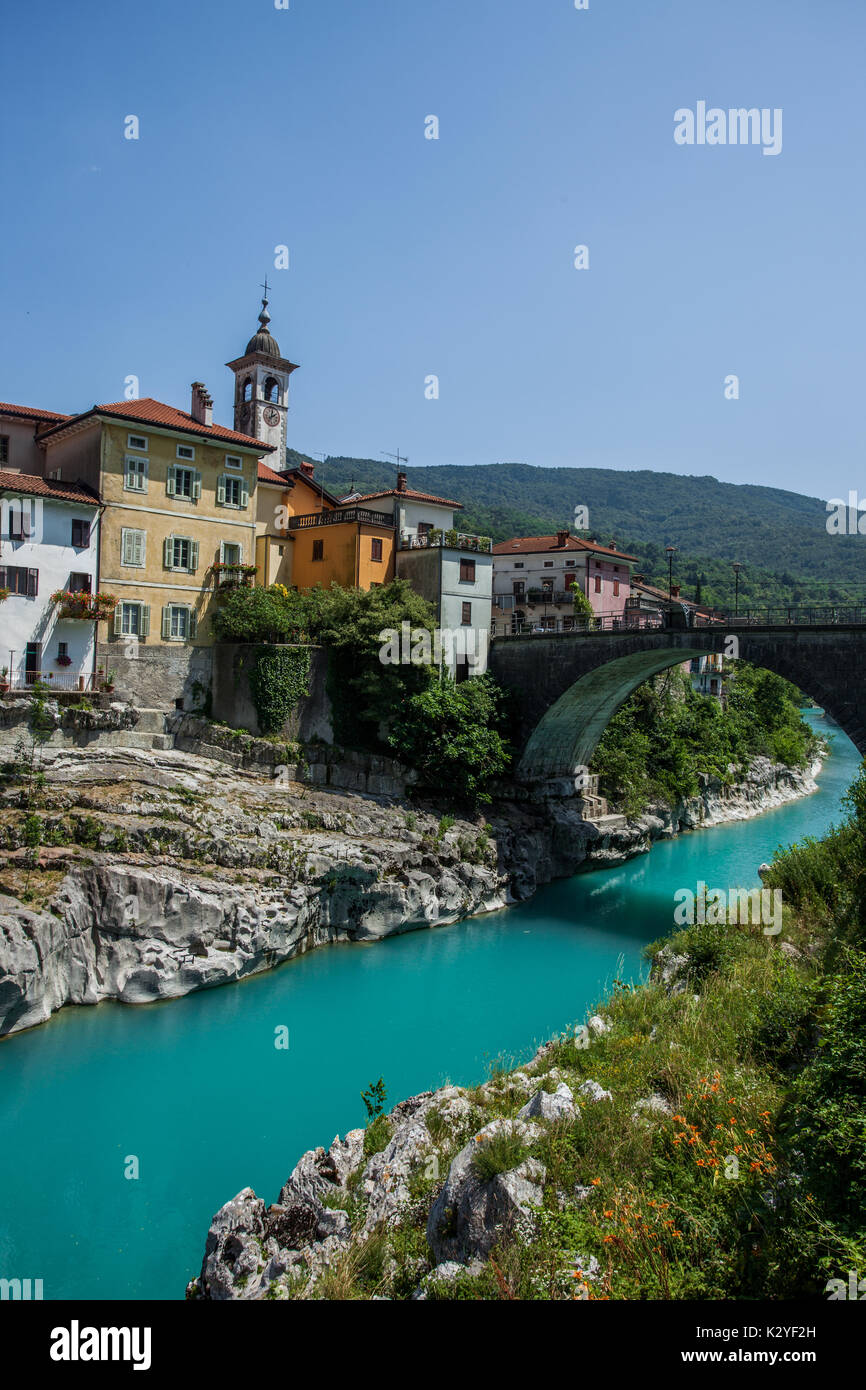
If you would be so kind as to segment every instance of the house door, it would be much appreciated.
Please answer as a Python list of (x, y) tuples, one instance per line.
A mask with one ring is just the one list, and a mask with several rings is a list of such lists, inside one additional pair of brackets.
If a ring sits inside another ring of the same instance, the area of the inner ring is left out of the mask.
[(25, 652), (25, 680), (28, 685), (33, 684), (38, 679), (40, 670), (41, 644), (33, 642), (27, 644)]

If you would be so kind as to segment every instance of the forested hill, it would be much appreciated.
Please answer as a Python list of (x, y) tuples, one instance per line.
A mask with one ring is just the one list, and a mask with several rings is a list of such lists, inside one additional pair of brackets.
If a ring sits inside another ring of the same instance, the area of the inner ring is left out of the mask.
[[(828, 535), (826, 502), (772, 487), (724, 483), (710, 476), (685, 476), (644, 470), (631, 472), (596, 469), (538, 467), (517, 463), (407, 468), (410, 487), (463, 501), (460, 526), (501, 540), (517, 535), (545, 534), (573, 523), (575, 505), (589, 508), (589, 535), (634, 551), (654, 578), (666, 577), (665, 545), (677, 546), (676, 577), (691, 588), (703, 576), (703, 600), (725, 604), (733, 594), (730, 565), (735, 559), (747, 567), (740, 582), (745, 603), (822, 602), (840, 603), (866, 600), (866, 537)], [(353, 487), (363, 492), (393, 485), (396, 471), (387, 461), (334, 457), (316, 466), (316, 474), (330, 491), (342, 496)], [(307, 456), (290, 452), (290, 464)]]

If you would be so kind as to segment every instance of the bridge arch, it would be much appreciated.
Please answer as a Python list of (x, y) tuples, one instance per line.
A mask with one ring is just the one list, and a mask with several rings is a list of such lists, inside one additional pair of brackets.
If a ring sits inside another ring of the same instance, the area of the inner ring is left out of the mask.
[(574, 767), (588, 764), (611, 717), (637, 687), (652, 676), (688, 660), (712, 653), (727, 654), (732, 635), (737, 636), (739, 658), (782, 675), (819, 702), (855, 743), (862, 756), (866, 754), (866, 625), (835, 625), (742, 627), (735, 624), (680, 632), (670, 629), (582, 634), (557, 634), (495, 638), (490, 649), (491, 674), (515, 697), (519, 754), (515, 769), (518, 780), (532, 783), (572, 777)]

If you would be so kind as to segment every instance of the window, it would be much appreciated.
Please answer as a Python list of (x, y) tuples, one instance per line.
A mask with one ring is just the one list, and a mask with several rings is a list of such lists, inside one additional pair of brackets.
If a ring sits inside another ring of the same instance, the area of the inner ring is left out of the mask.
[(186, 460), (193, 461), (195, 457), (195, 448), (192, 446), (178, 444), (176, 447), (176, 458)]
[(164, 640), (183, 641), (193, 638), (196, 634), (196, 620), (194, 612), (188, 605), (170, 604), (163, 607), (162, 624), (162, 636)]
[(227, 455), (225, 457), (225, 467), (228, 469), (241, 469), (243, 466), (243, 459), (241, 456)]
[(381, 538), (371, 538), (371, 560), (374, 562), (382, 562), (383, 554), (383, 543)]
[(134, 450), (147, 451), (148, 445), (148, 439), (144, 436), (133, 434), (128, 435), (127, 447)]
[(554, 562), (552, 561), (545, 561), (543, 566), (549, 568), (554, 566)]
[(145, 458), (139, 458), (131, 456), (126, 456), (125, 463), (124, 489), (140, 492), (147, 492), (148, 482), (149, 460)]
[(252, 400), (253, 383), (251, 378), (248, 378), (244, 381), (242, 394), (244, 403)]
[(34, 533), (35, 529), (31, 520), (31, 504), (29, 499), (11, 498), (7, 503), (8, 517), (8, 536), (10, 540), (25, 541)]
[(461, 618), (461, 625), (470, 626), (472, 625), (471, 609), (471, 602), (463, 602), (461, 606), (462, 611)]
[(92, 580), (90, 575), (86, 573), (76, 572), (70, 574), (67, 587), (69, 592), (74, 593), (90, 593), (92, 589)]
[(137, 601), (123, 601), (114, 609), (113, 628), (115, 636), (132, 636), (141, 638), (149, 635), (150, 625), (150, 606)]
[(166, 491), (169, 495), (196, 502), (201, 496), (201, 476), (197, 470), (178, 465), (170, 465), (167, 471)]
[(264, 400), (271, 403), (278, 403), (279, 399), (279, 383), (274, 377), (268, 377), (264, 384)]
[(220, 562), (229, 565), (240, 565), (242, 562), (242, 548), (239, 543), (221, 542), (220, 551)]
[(9, 459), (9, 449), (10, 437), (5, 435), (0, 435), (0, 465), (5, 465)]
[(19, 566), (10, 566), (0, 566), (0, 588), (5, 588), (9, 590), (10, 595), (36, 597), (38, 590), (38, 570)]
[(68, 656), (68, 644), (65, 640), (58, 642), (58, 652), (57, 654), (59, 658)]
[(419, 522), (417, 526), (417, 532), (418, 536), (427, 536), (434, 529), (432, 523), (428, 522)]
[(566, 567), (575, 567), (577, 561), (570, 559), (565, 561)]
[(218, 505), (235, 508), (246, 508), (249, 501), (249, 494), (246, 482), (242, 477), (223, 475), (218, 478), (216, 498)]
[(620, 589), (620, 585), (619, 580), (613, 580), (613, 593), (614, 597), (619, 596)]
[(524, 569), (524, 562), (515, 562), (514, 567), (516, 569)]
[(599, 593), (601, 592), (602, 583), (601, 582), (601, 578), (599, 575), (595, 575), (594, 580), (594, 592)]
[(146, 545), (146, 533), (142, 530), (122, 528), (121, 533), (121, 564), (125, 566), (143, 567), (145, 563)]
[(164, 546), (164, 566), (168, 569), (194, 573), (198, 566), (198, 543), (187, 537), (170, 536), (165, 539)]
[(476, 578), (476, 561), (469, 559), (460, 559), (460, 582), (470, 582), (474, 583)]
[(512, 581), (513, 592), (514, 596), (523, 597), (525, 590), (525, 583), (522, 579), (518, 581)]
[(323, 561), (323, 540), (314, 540), (312, 547), (312, 561)]
[(90, 543), (90, 523), (85, 520), (73, 519), (71, 525), (72, 529), (71, 544), (73, 548), (87, 548)]

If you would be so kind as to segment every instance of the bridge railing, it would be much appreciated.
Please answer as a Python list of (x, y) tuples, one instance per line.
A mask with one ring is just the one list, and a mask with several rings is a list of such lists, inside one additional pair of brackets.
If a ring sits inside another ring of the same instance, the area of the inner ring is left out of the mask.
[(866, 606), (809, 606), (768, 607), (740, 610), (736, 615), (728, 614), (727, 623), (733, 626), (757, 626), (866, 625)]
[(586, 634), (590, 635), (601, 632), (634, 632), (642, 630), (655, 629), (665, 626), (664, 614), (659, 610), (654, 612), (599, 614), (589, 618), (551, 616), (544, 618), (519, 619), (515, 618), (497, 618), (492, 621), (490, 630), (493, 637), (522, 637), (535, 635), (542, 636), (559, 633)]

